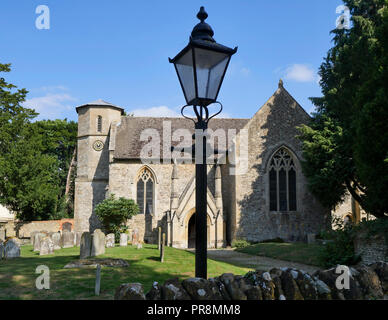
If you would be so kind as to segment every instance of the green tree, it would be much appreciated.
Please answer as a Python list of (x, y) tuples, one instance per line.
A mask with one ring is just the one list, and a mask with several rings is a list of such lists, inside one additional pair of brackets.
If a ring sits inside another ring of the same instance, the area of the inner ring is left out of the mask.
[[(54, 219), (72, 215), (64, 198), (67, 175), (71, 158), (74, 154), (77, 124), (63, 120), (31, 122), (38, 114), (33, 110), (23, 106), (28, 92), (24, 89), (16, 90), (16, 86), (8, 83), (1, 76), (0, 81), (0, 203), (15, 211), (18, 219), (25, 221)], [(0, 64), (0, 72), (10, 72), (10, 64)]]
[(31, 124), (36, 130), (38, 135), (41, 136), (42, 142), (41, 152), (55, 159), (59, 177), (59, 205), (60, 207), (57, 211), (58, 218), (63, 217), (69, 217), (73, 216), (74, 188), (74, 178), (75, 170), (70, 165), (75, 161), (77, 138), (77, 123), (73, 121), (62, 120), (56, 119), (58, 120), (47, 120), (37, 121)]
[(350, 29), (336, 29), (332, 31), (334, 46), (329, 51), (320, 68), (321, 84), (323, 97), (311, 98), (316, 107), (316, 112), (310, 125), (301, 127), (301, 138), (303, 142), (304, 156), (303, 168), (312, 191), (324, 205), (333, 208), (343, 200), (346, 191), (350, 192), (366, 211), (378, 217), (385, 217), (388, 210), (388, 198), (385, 193), (388, 188), (388, 47), (388, 0), (344, 0), (344, 4), (350, 9), (352, 25)]
[(137, 204), (131, 199), (126, 199), (121, 197), (117, 200), (113, 194), (110, 197), (104, 200), (96, 206), (95, 211), (97, 216), (101, 222), (104, 228), (107, 233), (114, 233), (117, 241), (122, 233), (127, 230), (126, 223), (128, 219), (135, 215), (139, 214), (139, 208)]

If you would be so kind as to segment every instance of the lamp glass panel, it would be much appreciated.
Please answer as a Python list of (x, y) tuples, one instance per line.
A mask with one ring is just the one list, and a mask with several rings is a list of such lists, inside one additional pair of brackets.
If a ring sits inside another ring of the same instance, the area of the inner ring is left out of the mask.
[(191, 49), (175, 62), (176, 68), (182, 84), (186, 99), (187, 103), (188, 103), (196, 97), (194, 79), (193, 62), (192, 55), (192, 51)]
[(199, 48), (195, 48), (195, 58), (197, 78), (198, 90), (198, 98), (215, 99), (220, 86), (222, 77), (224, 73), (229, 57), (227, 54)]

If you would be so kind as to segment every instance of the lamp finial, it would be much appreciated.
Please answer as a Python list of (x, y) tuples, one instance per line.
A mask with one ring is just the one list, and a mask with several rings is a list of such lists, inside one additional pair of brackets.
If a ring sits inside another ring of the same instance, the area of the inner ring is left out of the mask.
[(208, 15), (204, 8), (204, 6), (202, 6), (201, 5), (200, 10), (197, 15), (197, 18), (202, 22), (207, 19)]

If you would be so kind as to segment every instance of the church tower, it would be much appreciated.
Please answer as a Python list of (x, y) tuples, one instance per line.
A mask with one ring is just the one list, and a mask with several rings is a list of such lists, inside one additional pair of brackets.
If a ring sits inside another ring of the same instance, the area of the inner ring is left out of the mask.
[(77, 176), (75, 182), (74, 228), (77, 232), (92, 231), (99, 227), (99, 223), (94, 213), (94, 209), (96, 205), (105, 199), (106, 188), (109, 182), (109, 136), (111, 123), (114, 121), (120, 122), (121, 116), (125, 113), (123, 109), (102, 100), (98, 100), (93, 102), (77, 107), (78, 119), (77, 170)]

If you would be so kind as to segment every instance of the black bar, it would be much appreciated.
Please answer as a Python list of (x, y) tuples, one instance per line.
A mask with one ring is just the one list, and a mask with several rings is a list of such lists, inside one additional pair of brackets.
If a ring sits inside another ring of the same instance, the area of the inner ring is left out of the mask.
[[(203, 134), (202, 140), (203, 146), (202, 163), (196, 163), (196, 211), (195, 215), (196, 229), (196, 237), (195, 244), (196, 242), (195, 259), (195, 274), (197, 278), (202, 278), (207, 279), (207, 176), (206, 153), (206, 138)], [(196, 128), (204, 131), (207, 129), (207, 125), (206, 121), (200, 121), (196, 124)], [(196, 137), (198, 140), (200, 137)]]

